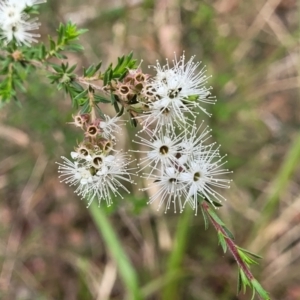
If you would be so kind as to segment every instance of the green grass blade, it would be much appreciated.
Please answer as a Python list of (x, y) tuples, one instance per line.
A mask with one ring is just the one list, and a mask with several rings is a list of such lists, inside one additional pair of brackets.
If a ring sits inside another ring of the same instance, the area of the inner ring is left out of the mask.
[(299, 166), (300, 160), (300, 135), (295, 137), (295, 138), (279, 170), (275, 179), (272, 184), (272, 191), (270, 195), (266, 201), (266, 204), (262, 210), (261, 213), (262, 218), (257, 222), (254, 229), (254, 233), (258, 232), (262, 228), (269, 222), (277, 208), (278, 203), (280, 198), (280, 194), (284, 191), (292, 175)]
[[(167, 265), (166, 276), (170, 276), (177, 273), (180, 269), (187, 245), (188, 236), (190, 220), (193, 214), (193, 210), (187, 208), (183, 213), (180, 218), (178, 223), (176, 235), (175, 239), (174, 248), (168, 260)], [(173, 281), (166, 285), (163, 291), (163, 295), (162, 299), (167, 300), (171, 299), (173, 300), (180, 299), (180, 296), (178, 292), (178, 288), (179, 286), (177, 280), (173, 280)]]
[(99, 233), (101, 234), (105, 243), (107, 250), (115, 261), (121, 278), (125, 286), (127, 293), (127, 300), (137, 300), (142, 299), (140, 290), (137, 277), (138, 278), (134, 268), (131, 264), (123, 248), (120, 243), (118, 238), (111, 224), (102, 209), (98, 207), (97, 202), (93, 201), (89, 209)]

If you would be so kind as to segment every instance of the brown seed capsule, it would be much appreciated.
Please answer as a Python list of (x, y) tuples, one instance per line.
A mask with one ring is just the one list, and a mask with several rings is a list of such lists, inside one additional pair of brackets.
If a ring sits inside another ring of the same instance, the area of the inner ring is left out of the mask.
[(91, 136), (89, 137), (95, 138), (98, 134), (100, 132), (98, 127), (97, 126), (92, 124), (93, 125), (89, 125), (86, 130), (85, 134), (87, 135), (85, 136)]
[(75, 149), (77, 153), (81, 156), (85, 157), (91, 154), (89, 153), (91, 152), (89, 148), (88, 150), (88, 147), (81, 145), (76, 149)]
[(109, 153), (107, 152), (111, 151), (112, 147), (113, 147), (113, 143), (109, 140), (101, 138), (97, 142), (97, 144), (104, 153)]
[(98, 169), (102, 166), (103, 162), (103, 157), (100, 155), (95, 155), (93, 158), (91, 164), (92, 162), (93, 168), (94, 166), (97, 170)]

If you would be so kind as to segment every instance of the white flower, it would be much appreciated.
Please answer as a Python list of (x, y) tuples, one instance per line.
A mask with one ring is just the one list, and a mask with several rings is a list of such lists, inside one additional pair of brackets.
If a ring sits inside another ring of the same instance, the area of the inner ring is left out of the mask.
[[(179, 145), (180, 149), (180, 155), (178, 155), (178, 162), (182, 165), (186, 164), (190, 160), (200, 158), (207, 153), (207, 151), (211, 154), (212, 153), (210, 150), (212, 145), (216, 144), (214, 143), (209, 145), (205, 145), (205, 143), (212, 135), (208, 135), (211, 131), (208, 126), (201, 132), (202, 127), (204, 120), (200, 125), (196, 126), (197, 125), (189, 126), (185, 127), (185, 133), (181, 142)], [(219, 156), (218, 152), (214, 152), (214, 156)], [(208, 149), (206, 152), (205, 149)]]
[(16, 43), (19, 45), (24, 44), (29, 47), (32, 42), (36, 42), (39, 40), (35, 39), (41, 36), (38, 34), (30, 33), (29, 31), (35, 30), (39, 28), (40, 23), (36, 23), (36, 19), (31, 19), (33, 20), (22, 20), (18, 22), (14, 23), (6, 24), (2, 26), (2, 32), (0, 32), (0, 39), (2, 39), (7, 43), (11, 42), (15, 37)]
[(119, 191), (120, 187), (124, 192), (131, 193), (125, 186), (122, 181), (133, 183), (130, 176), (132, 174), (128, 168), (128, 166), (131, 162), (126, 155), (119, 153), (115, 155), (109, 155), (104, 162), (102, 167), (96, 173), (94, 182), (90, 186), (91, 196), (88, 207), (94, 198), (98, 198), (99, 204), (103, 198), (106, 202), (108, 207), (113, 203), (111, 193), (116, 197), (118, 196), (122, 199), (124, 199), (123, 195)]
[(32, 33), (30, 32), (33, 30), (39, 29), (40, 23), (37, 22), (37, 18), (30, 19), (29, 15), (28, 15), (22, 11), (28, 6), (44, 2), (45, 1), (33, 0), (29, 1), (21, 0), (9, 0), (0, 2), (0, 39), (1, 39), (8, 43), (15, 39), (16, 43), (19, 45), (24, 44), (28, 46), (33, 42), (37, 42), (36, 38), (41, 35)]
[(44, 3), (46, 3), (46, 0), (22, 0), (24, 1), (20, 0), (11, 0), (9, 1), (19, 2), (23, 2), (25, 6), (31, 7), (32, 6)]
[(62, 174), (58, 178), (64, 178), (60, 181), (72, 186), (78, 186), (74, 192), (79, 195), (83, 198), (89, 193), (89, 184), (93, 182), (93, 177), (88, 164), (84, 160), (78, 161), (73, 162), (65, 157), (61, 157), (64, 162), (62, 163), (56, 163), (60, 166), (58, 172)]
[(191, 126), (194, 121), (187, 118), (183, 113), (190, 111), (187, 106), (183, 106), (179, 109), (174, 108), (174, 106), (170, 104), (166, 106), (159, 101), (157, 101), (148, 104), (150, 110), (141, 115), (136, 118), (141, 120), (141, 124), (144, 129), (152, 129), (154, 134), (160, 130), (164, 127), (168, 130), (174, 131), (176, 127), (181, 128), (187, 125)]
[(102, 131), (101, 133), (103, 137), (107, 139), (113, 140), (115, 139), (115, 135), (113, 134), (119, 133), (122, 131), (122, 127), (118, 125), (124, 124), (124, 121), (120, 120), (120, 117), (116, 116), (115, 116), (112, 118), (104, 114), (105, 120), (100, 121), (99, 126), (99, 127)]
[(209, 151), (206, 148), (203, 155), (194, 160), (189, 162), (188, 166), (180, 175), (180, 179), (185, 183), (185, 187), (187, 196), (185, 203), (189, 203), (195, 209), (197, 215), (198, 200), (199, 196), (208, 200), (214, 205), (215, 200), (221, 202), (221, 200), (226, 200), (226, 198), (216, 191), (215, 188), (228, 188), (231, 181), (227, 179), (219, 178), (219, 176), (231, 173), (228, 169), (222, 169), (222, 166), (227, 162), (222, 162), (224, 156), (215, 161), (215, 157), (219, 155), (218, 148), (213, 150), (211, 144)]
[(160, 131), (155, 135), (150, 131), (146, 131), (148, 137), (146, 138), (137, 135), (140, 139), (140, 141), (132, 141), (147, 148), (147, 150), (143, 150), (131, 151), (142, 153), (146, 155), (140, 159), (140, 164), (145, 165), (140, 170), (140, 171), (147, 167), (152, 168), (148, 175), (150, 176), (155, 169), (160, 169), (162, 170), (168, 166), (172, 166), (176, 164), (176, 156), (178, 152), (181, 135), (176, 136), (174, 132), (170, 132), (166, 130), (167, 131)]
[(207, 77), (205, 74), (206, 70), (204, 66), (198, 73), (197, 69), (200, 64), (199, 62), (195, 63), (193, 62), (194, 56), (187, 62), (185, 62), (185, 55), (182, 55), (178, 62), (176, 56), (171, 69), (167, 60), (167, 65), (161, 66), (157, 61), (157, 65), (154, 68), (156, 69), (157, 73), (155, 77), (151, 82), (152, 87), (156, 95), (157, 101), (161, 106), (168, 107), (171, 105), (173, 109), (177, 111), (179, 116), (186, 110), (191, 111), (191, 107), (199, 107), (204, 113), (208, 114), (206, 110), (201, 106), (201, 102), (204, 103), (215, 104), (215, 99), (211, 97), (209, 90), (212, 88), (208, 88), (204, 85), (207, 83)]
[[(22, 12), (26, 7), (30, 7), (35, 5), (44, 3), (47, 1), (45, 0), (4, 0), (4, 1), (2, 0), (2, 4), (4, 5), (13, 7), (20, 12)], [(1, 3), (0, 5), (1, 7)]]
[(160, 176), (154, 175), (150, 178), (154, 182), (142, 190), (146, 191), (153, 188), (158, 189), (156, 193), (150, 197), (148, 204), (152, 204), (154, 202), (158, 201), (158, 206), (157, 210), (159, 210), (163, 204), (165, 206), (165, 214), (170, 208), (173, 204), (175, 214), (177, 211), (177, 205), (181, 213), (183, 211), (184, 197), (185, 190), (184, 189), (184, 184), (180, 177), (180, 172), (173, 167), (167, 167)]
[(4, 1), (0, 2), (0, 25), (2, 30), (2, 27), (11, 24), (13, 24), (22, 20), (22, 18), (24, 15), (22, 12), (24, 8), (22, 4), (20, 7), (20, 4), (16, 3), (17, 4), (11, 3), (9, 2), (11, 1)]
[(81, 153), (76, 152), (72, 151), (70, 154), (73, 159), (84, 159), (86, 161), (90, 162), (92, 160), (92, 156), (88, 154), (89, 155), (84, 155)]
[(75, 151), (70, 154), (74, 160), (73, 162), (65, 157), (62, 157), (64, 163), (57, 163), (59, 166), (59, 170), (61, 181), (71, 186), (77, 186), (74, 192), (83, 198), (88, 199), (88, 207), (92, 202), (93, 200), (97, 198), (100, 206), (101, 201), (104, 199), (109, 207), (112, 203), (112, 198), (111, 193), (115, 196), (123, 197), (119, 191), (120, 188), (129, 193), (128, 189), (123, 185), (121, 181), (133, 182), (130, 178), (130, 169), (128, 169), (129, 161), (128, 156), (119, 152), (114, 155), (108, 155), (106, 156), (100, 153), (92, 155), (92, 159), (87, 159), (74, 155)]

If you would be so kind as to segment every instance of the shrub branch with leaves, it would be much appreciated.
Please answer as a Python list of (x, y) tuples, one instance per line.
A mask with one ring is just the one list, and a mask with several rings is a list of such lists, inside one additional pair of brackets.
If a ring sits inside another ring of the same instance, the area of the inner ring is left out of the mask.
[[(26, 93), (25, 84), (29, 74), (38, 69), (46, 72), (51, 84), (55, 85), (58, 90), (63, 90), (70, 96), (73, 109), (79, 110), (71, 123), (83, 131), (82, 139), (70, 154), (70, 158), (62, 157), (63, 162), (58, 163), (61, 181), (75, 187), (75, 193), (87, 200), (89, 207), (94, 200), (100, 205), (104, 200), (108, 206), (113, 204), (114, 197), (124, 198), (123, 193), (129, 193), (128, 184), (134, 184), (134, 176), (141, 176), (151, 183), (140, 190), (145, 191), (155, 188), (156, 192), (149, 198), (149, 203), (156, 203), (159, 210), (163, 206), (166, 213), (169, 209), (182, 212), (188, 204), (196, 213), (200, 207), (206, 226), (210, 222), (216, 230), (224, 253), (229, 249), (238, 265), (239, 271), (238, 292), (249, 286), (260, 299), (269, 299), (268, 294), (250, 272), (250, 266), (255, 263), (258, 256), (236, 245), (233, 236), (215, 212), (224, 198), (218, 189), (229, 188), (230, 180), (225, 177), (231, 172), (223, 167), (226, 162), (215, 143), (208, 143), (211, 130), (207, 127), (203, 129), (195, 125), (201, 113), (211, 115), (206, 111), (205, 104), (215, 104), (216, 100), (211, 94), (211, 87), (206, 87), (208, 78), (204, 67), (198, 71), (201, 63), (195, 63), (193, 57), (186, 61), (185, 54), (162, 66), (158, 63), (154, 66), (155, 76), (144, 73), (131, 54), (118, 58), (117, 64), (110, 64), (107, 69), (101, 72), (101, 61), (83, 69), (82, 76), (75, 73), (76, 65), (69, 65), (67, 61), (67, 52), (79, 52), (84, 49), (77, 39), (87, 30), (78, 29), (72, 22), (59, 25), (57, 38), (49, 37), (49, 44), (38, 43), (31, 47), (32, 42), (37, 42), (38, 34), (31, 32), (39, 28), (38, 20), (29, 16), (38, 12), (36, 5), (46, 1), (2, 0), (0, 4), (0, 65), (1, 71), (0, 96), (1, 106), (13, 100), (20, 104), (19, 95)], [(128, 116), (132, 126), (140, 128), (134, 142), (147, 150), (134, 150), (142, 156), (136, 168), (130, 154), (121, 150), (116, 150), (118, 143), (117, 133), (124, 130), (123, 114)], [(117, 115), (111, 117), (105, 114), (99, 104), (113, 105)], [(137, 300), (141, 297), (136, 290), (131, 296)], [(124, 282), (129, 281), (123, 273)]]

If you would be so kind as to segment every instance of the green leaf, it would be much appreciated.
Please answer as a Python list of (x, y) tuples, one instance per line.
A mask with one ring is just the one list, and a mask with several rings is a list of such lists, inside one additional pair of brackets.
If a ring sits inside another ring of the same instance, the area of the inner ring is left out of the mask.
[(105, 97), (101, 95), (94, 94), (94, 98), (96, 103), (111, 103), (111, 100), (110, 100)]
[(218, 208), (223, 206), (222, 203), (214, 201), (209, 201), (209, 203), (213, 204), (213, 206)]
[(109, 72), (111, 72), (111, 64), (106, 71), (105, 70), (103, 81), (103, 85), (106, 86), (109, 82)]
[(82, 115), (83, 113), (87, 113), (90, 112), (90, 108), (89, 101), (86, 101), (83, 106), (81, 110)]
[(69, 73), (71, 73), (76, 69), (77, 65), (78, 64), (76, 64), (72, 66), (66, 71)]
[(21, 81), (17, 80), (15, 80), (15, 84), (18, 88), (19, 89), (20, 89), (22, 93), (26, 93), (26, 89), (22, 83)]
[(110, 94), (111, 98), (111, 104), (115, 105), (113, 104), (116, 102), (117, 102), (114, 94), (112, 93)]
[(240, 270), (238, 270), (238, 275), (237, 290), (237, 294), (239, 294), (242, 288), (242, 280)]
[(96, 66), (92, 65), (87, 69), (84, 69), (84, 77), (91, 77), (95, 75), (95, 74), (100, 68), (102, 64), (101, 60), (100, 63), (99, 62)]
[(88, 90), (84, 90), (78, 94), (74, 97), (75, 102), (76, 101), (81, 98), (83, 98), (88, 94)]
[(124, 106), (121, 106), (121, 109), (117, 115), (119, 117), (123, 115), (124, 111)]
[(67, 56), (61, 53), (54, 53), (53, 56), (59, 59), (67, 59)]
[(130, 113), (130, 122), (131, 126), (136, 127), (137, 127), (137, 122), (134, 116)]
[(82, 86), (75, 81), (73, 81), (71, 82), (71, 86), (72, 86), (77, 90), (81, 91), (84, 90)]
[(77, 44), (73, 43), (75, 44), (71, 44), (66, 47), (66, 50), (74, 52), (79, 52), (84, 50), (84, 47), (82, 45), (75, 43)]
[(49, 35), (50, 49), (51, 51), (55, 51), (54, 50), (56, 46), (55, 42), (54, 42), (50, 36)]
[(92, 66), (88, 67), (88, 69), (84, 70), (84, 77), (91, 77), (94, 73), (94, 69), (95, 69), (94, 65), (90, 65)]
[(228, 237), (233, 240), (235, 239), (233, 234), (232, 234), (230, 230), (229, 232), (229, 230), (226, 226), (222, 226), (222, 227), (226, 233), (227, 237)]
[(113, 76), (113, 70), (110, 68), (108, 71), (108, 81), (110, 82), (112, 80)]
[(120, 112), (120, 109), (118, 104), (119, 103), (115, 101), (114, 103), (114, 107), (117, 114), (121, 113)]
[(46, 56), (46, 48), (44, 44), (41, 44), (41, 47), (39, 49), (39, 58), (42, 59)]
[(258, 264), (255, 260), (250, 257), (240, 249), (238, 247), (238, 252), (241, 257), (245, 263), (249, 265), (254, 264)]
[(64, 72), (63, 71), (63, 70), (62, 66), (58, 65), (51, 63), (53, 64), (50, 64), (54, 70), (58, 73)]
[(220, 225), (221, 225), (222, 227), (226, 225), (223, 223), (223, 222), (211, 208), (209, 209), (208, 210), (209, 215), (215, 220), (213, 221), (215, 221)]
[(100, 69), (102, 65), (102, 61), (100, 61), (95, 67), (95, 72), (99, 71), (99, 69)]
[(223, 249), (223, 252), (226, 253), (227, 249), (227, 245), (224, 237), (222, 232), (218, 231), (218, 235), (219, 241)]
[(206, 231), (208, 229), (209, 225), (208, 219), (206, 214), (201, 204), (201, 203), (200, 201), (200, 206), (204, 221), (205, 229)]
[(252, 278), (251, 283), (253, 287), (260, 296), (261, 297), (265, 300), (269, 300), (270, 299), (269, 294), (265, 291), (257, 280), (253, 279)]
[(250, 251), (245, 249), (238, 246), (237, 247), (237, 248), (250, 255), (257, 259), (262, 259), (262, 257), (252, 252), (250, 252)]
[(242, 286), (244, 294), (246, 291), (247, 286), (251, 287), (249, 286), (251, 286), (250, 282), (246, 276), (243, 270), (241, 269), (239, 269), (241, 278)]

